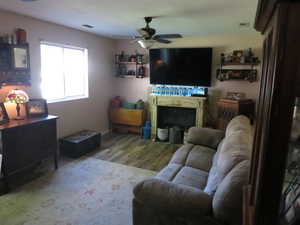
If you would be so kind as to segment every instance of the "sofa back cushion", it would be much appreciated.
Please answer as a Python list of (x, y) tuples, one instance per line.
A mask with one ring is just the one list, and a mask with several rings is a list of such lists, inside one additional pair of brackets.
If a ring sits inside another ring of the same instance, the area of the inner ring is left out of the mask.
[(202, 128), (200, 129), (195, 127), (191, 127), (189, 130), (187, 138), (187, 142), (196, 145), (200, 145), (215, 149), (217, 149), (218, 146), (220, 142), (224, 137), (224, 133), (222, 130), (218, 130), (209, 128)]
[(250, 160), (244, 160), (237, 164), (227, 175), (222, 181), (219, 185), (213, 199), (213, 214), (216, 219), (226, 224), (234, 225), (238, 225), (242, 224), (242, 200), (243, 186), (247, 184), (249, 174), (250, 166)]
[(237, 116), (229, 123), (227, 128), (225, 137), (219, 145), (216, 153), (214, 156), (212, 166), (209, 172), (209, 175), (206, 187), (205, 187), (204, 191), (212, 196), (214, 195), (217, 190), (218, 186), (229, 172), (239, 163), (244, 160), (250, 159), (251, 155), (252, 145), (252, 138), (251, 127), (250, 122), (248, 118), (244, 116)]
[(249, 118), (243, 115), (239, 115), (239, 116), (234, 117), (228, 124), (226, 128), (225, 135), (227, 137), (231, 135), (233, 133), (238, 131), (242, 131), (248, 133), (252, 133), (252, 127), (251, 127)]

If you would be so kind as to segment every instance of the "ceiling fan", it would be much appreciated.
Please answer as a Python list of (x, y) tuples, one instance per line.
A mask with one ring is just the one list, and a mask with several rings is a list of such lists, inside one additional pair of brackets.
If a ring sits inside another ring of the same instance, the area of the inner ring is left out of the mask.
[(146, 26), (137, 30), (140, 35), (135, 37), (135, 41), (137, 41), (143, 49), (144, 48), (148, 49), (151, 48), (154, 44), (156, 42), (166, 44), (172, 43), (173, 42), (167, 39), (180, 38), (182, 38), (182, 35), (178, 34), (166, 34), (156, 35), (156, 31), (155, 29), (150, 27), (149, 25), (151, 22), (153, 18), (154, 17), (144, 17), (145, 23), (146, 21)]

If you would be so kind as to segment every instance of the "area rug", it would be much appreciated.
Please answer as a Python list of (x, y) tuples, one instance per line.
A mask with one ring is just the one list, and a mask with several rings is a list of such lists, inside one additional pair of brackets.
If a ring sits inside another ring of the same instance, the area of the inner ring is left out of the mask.
[(68, 164), (54, 172), (50, 172), (46, 175), (18, 188), (12, 192), (6, 195), (0, 196), (0, 224), (3, 225), (128, 225), (132, 224), (131, 203), (133, 195), (132, 191), (135, 184), (144, 179), (155, 175), (155, 172), (147, 170), (126, 166), (93, 158), (82, 158)]
[(114, 143), (110, 146), (98, 153), (92, 156), (99, 159), (100, 159), (118, 163), (131, 166), (154, 171), (159, 171), (167, 165), (174, 153), (181, 145), (176, 144), (172, 144), (160, 142), (154, 142), (151, 140), (142, 139), (140, 136), (127, 134), (125, 135), (120, 135), (114, 138)]

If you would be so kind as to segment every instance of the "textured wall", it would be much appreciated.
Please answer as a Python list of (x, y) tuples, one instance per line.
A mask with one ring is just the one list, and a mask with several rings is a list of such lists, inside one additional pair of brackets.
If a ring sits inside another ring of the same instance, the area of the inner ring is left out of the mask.
[[(48, 104), (50, 114), (57, 115), (60, 117), (59, 122), (59, 133), (61, 137), (84, 128), (94, 129), (104, 131), (108, 130), (107, 108), (109, 100), (114, 93), (113, 88), (112, 72), (113, 66), (113, 57), (115, 45), (115, 41), (111, 39), (101, 37), (62, 26), (49, 23), (7, 12), (0, 11), (0, 33), (9, 33), (18, 27), (23, 28), (27, 31), (28, 39), (30, 46), (30, 55), (32, 86), (25, 88), (31, 98), (37, 98), (41, 97), (41, 92), (40, 85), (41, 81), (40, 72), (40, 40), (57, 43), (70, 45), (87, 48), (89, 55), (89, 98), (85, 99), (56, 103), (52, 103)], [(9, 89), (14, 88), (10, 86), (0, 89), (0, 95), (2, 101)], [(11, 105), (9, 107), (11, 112)]]

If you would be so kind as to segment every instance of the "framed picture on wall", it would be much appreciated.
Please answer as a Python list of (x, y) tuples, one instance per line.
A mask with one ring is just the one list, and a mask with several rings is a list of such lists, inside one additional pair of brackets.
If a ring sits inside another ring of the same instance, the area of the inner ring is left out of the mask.
[(39, 117), (43, 117), (48, 116), (48, 112), (47, 101), (44, 99), (30, 99), (26, 104), (26, 109), (27, 117), (30, 118)]

